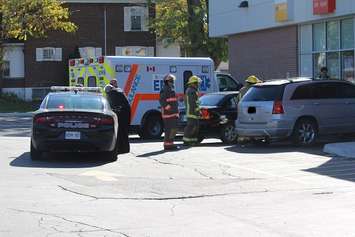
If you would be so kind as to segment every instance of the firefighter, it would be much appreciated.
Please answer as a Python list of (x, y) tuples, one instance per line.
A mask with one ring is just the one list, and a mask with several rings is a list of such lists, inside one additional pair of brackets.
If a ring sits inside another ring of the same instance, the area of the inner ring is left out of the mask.
[(163, 82), (164, 80), (164, 85), (160, 92), (160, 99), (159, 101), (161, 106), (162, 116), (164, 123), (164, 130), (165, 134), (164, 141), (164, 150), (175, 150), (179, 148), (174, 144), (174, 139), (176, 135), (177, 131), (177, 124), (179, 116), (178, 105), (177, 98), (174, 89), (174, 82), (176, 79), (175, 75), (169, 74), (164, 77)]
[(252, 75), (248, 77), (245, 81), (245, 85), (240, 89), (238, 97), (238, 101), (242, 101), (241, 100), (243, 97), (252, 86), (258, 83), (259, 83), (263, 82), (256, 77), (257, 76)]
[(123, 154), (131, 152), (130, 151), (129, 136), (129, 129), (131, 117), (131, 110), (130, 105), (126, 97), (123, 92), (119, 87), (116, 79), (112, 79), (109, 84), (105, 87), (105, 91), (107, 95), (107, 98), (113, 111), (117, 114), (119, 124), (118, 129), (117, 140), (117, 144), (118, 154)]
[(188, 88), (186, 89), (185, 96), (185, 106), (186, 110), (187, 124), (184, 130), (184, 135), (183, 139), (184, 145), (190, 146), (197, 145), (199, 140), (198, 138), (199, 134), (199, 125), (200, 113), (199, 98), (199, 94), (198, 89), (201, 82), (200, 78), (196, 76), (193, 76), (189, 78), (188, 83)]

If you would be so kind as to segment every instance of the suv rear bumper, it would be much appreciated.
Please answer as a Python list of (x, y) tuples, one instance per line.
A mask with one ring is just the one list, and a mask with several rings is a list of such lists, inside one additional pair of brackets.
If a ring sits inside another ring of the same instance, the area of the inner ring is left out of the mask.
[(268, 138), (273, 140), (277, 140), (286, 138), (290, 136), (291, 136), (292, 132), (293, 131), (292, 126), (284, 126), (287, 125), (283, 122), (275, 121), (273, 123), (257, 124), (247, 124), (236, 121), (236, 130), (239, 137), (261, 138)]

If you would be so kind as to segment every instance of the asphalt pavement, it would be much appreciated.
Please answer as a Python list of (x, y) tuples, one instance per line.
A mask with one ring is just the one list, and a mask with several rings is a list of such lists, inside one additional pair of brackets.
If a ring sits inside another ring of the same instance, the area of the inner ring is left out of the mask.
[[(207, 139), (200, 146), (181, 150), (176, 152), (163, 152), (162, 141), (145, 141), (131, 137), (131, 153), (119, 156), (118, 162), (107, 163), (100, 160), (100, 156), (87, 154), (47, 154), (45, 161), (31, 161), (29, 153), (29, 136), (15, 136), (19, 128), (9, 126), (5, 132), (0, 133), (0, 236), (61, 236), (128, 236), (132, 237), (203, 236), (353, 236), (353, 230), (355, 203), (355, 160), (330, 156), (322, 152), (323, 144), (310, 148), (297, 148), (289, 144), (274, 144), (270, 146), (225, 146), (215, 139)], [(29, 129), (27, 119), (15, 123)], [(0, 127), (13, 122), (9, 117), (6, 123), (0, 122)]]

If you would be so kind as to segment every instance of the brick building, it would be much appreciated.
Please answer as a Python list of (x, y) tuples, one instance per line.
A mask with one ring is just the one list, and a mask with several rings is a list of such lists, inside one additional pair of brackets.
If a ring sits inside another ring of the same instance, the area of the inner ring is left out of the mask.
[(354, 55), (355, 43), (354, 39), (355, 4), (355, 0), (242, 0), (229, 0), (223, 1), (211, 0), (209, 5), (210, 37), (229, 37), (229, 67), (231, 72), (238, 80), (243, 81), (249, 74), (254, 74), (264, 79), (298, 76), (318, 77), (321, 66), (327, 66), (331, 78), (355, 82), (354, 71)]
[(53, 85), (68, 85), (68, 60), (70, 56), (78, 56), (78, 51), (81, 57), (89, 56), (96, 57), (103, 55), (128, 55), (155, 56), (157, 53), (164, 54), (162, 47), (157, 49), (156, 36), (150, 32), (147, 26), (148, 22), (148, 15), (155, 16), (155, 9), (146, 7), (146, 0), (66, 0), (65, 6), (70, 8), (71, 14), (71, 19), (79, 27), (77, 33), (72, 33), (54, 32), (50, 33), (47, 39), (30, 40), (24, 43), (18, 42), (9, 42), (5, 44), (5, 66), (0, 79), (0, 89), (4, 92), (16, 93), (20, 98), (28, 100), (36, 99), (42, 97), (48, 92), (48, 88)]

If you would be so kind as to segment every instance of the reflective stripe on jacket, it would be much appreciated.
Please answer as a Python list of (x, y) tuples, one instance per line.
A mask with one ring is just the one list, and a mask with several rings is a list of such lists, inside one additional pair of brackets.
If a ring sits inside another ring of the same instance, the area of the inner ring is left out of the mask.
[(185, 95), (185, 99), (186, 115), (187, 118), (198, 119), (200, 118), (200, 109), (198, 93), (197, 89), (191, 86), (187, 88)]
[(166, 85), (165, 84), (163, 88), (160, 92), (160, 97), (159, 101), (161, 106), (162, 114), (162, 118), (164, 119), (173, 118), (177, 118), (179, 117), (178, 104), (175, 92), (170, 86)]

